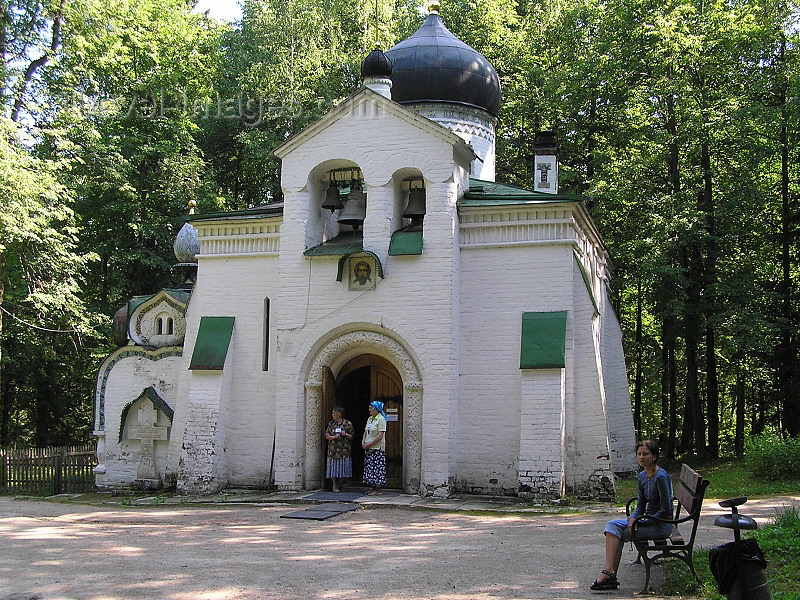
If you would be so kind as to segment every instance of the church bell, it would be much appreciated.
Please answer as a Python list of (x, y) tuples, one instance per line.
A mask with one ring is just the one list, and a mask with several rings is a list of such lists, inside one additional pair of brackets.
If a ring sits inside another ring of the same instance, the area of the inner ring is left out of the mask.
[(321, 208), (328, 209), (333, 212), (342, 208), (343, 204), (340, 195), (340, 191), (338, 185), (333, 182), (331, 182), (326, 192), (326, 196)]
[(366, 215), (366, 195), (361, 188), (361, 182), (355, 181), (351, 183), (351, 188), (350, 192), (347, 196), (347, 201), (338, 219), (338, 223), (343, 224), (350, 225), (357, 231), (363, 223)]
[(424, 188), (411, 188), (409, 191), (409, 196), (408, 205), (402, 215), (403, 218), (409, 218), (415, 222), (421, 221), (426, 212), (426, 193)]

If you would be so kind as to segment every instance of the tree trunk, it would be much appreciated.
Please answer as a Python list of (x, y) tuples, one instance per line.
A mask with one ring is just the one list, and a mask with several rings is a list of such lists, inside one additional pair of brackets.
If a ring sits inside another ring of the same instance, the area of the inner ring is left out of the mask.
[(61, 0), (58, 10), (54, 16), (51, 29), (51, 43), (49, 49), (40, 57), (30, 62), (26, 68), (25, 73), (21, 81), (14, 100), (14, 106), (12, 111), (11, 120), (15, 122), (19, 120), (20, 112), (25, 101), (25, 97), (28, 88), (37, 70), (48, 62), (57, 52), (60, 46), (61, 40), (61, 30), (65, 0)]
[[(796, 338), (797, 321), (794, 306), (794, 292), (791, 279), (792, 267), (792, 243), (796, 234), (791, 212), (791, 199), (789, 187), (789, 154), (788, 113), (786, 93), (784, 88), (781, 111), (782, 121), (780, 135), (781, 169), (781, 259), (782, 281), (781, 290), (783, 319), (784, 323), (780, 351), (778, 381), (782, 412), (782, 427), (789, 436), (794, 437), (800, 435), (800, 396), (797, 391), (800, 380), (800, 368), (797, 364), (800, 360)], [(783, 62), (785, 39), (781, 51), (781, 62)]]
[(734, 448), (736, 457), (741, 459), (744, 455), (744, 432), (745, 410), (745, 389), (744, 376), (740, 370), (736, 377), (735, 400), (735, 412), (736, 416)]
[(669, 340), (669, 441), (669, 457), (673, 459), (676, 457), (678, 422), (678, 405), (677, 382), (677, 374), (675, 344), (675, 336), (671, 332)]
[(636, 319), (635, 342), (636, 353), (635, 364), (634, 399), (634, 423), (636, 438), (641, 440), (642, 379), (642, 299), (641, 278), (637, 278), (637, 296)]
[(719, 388), (717, 372), (716, 349), (716, 339), (714, 327), (710, 326), (706, 328), (706, 368), (707, 372), (706, 393), (706, 412), (708, 424), (708, 453), (711, 458), (719, 458)]
[(701, 259), (696, 241), (689, 239), (688, 248), (681, 251), (681, 263), (687, 275), (687, 299), (684, 307), (684, 329), (686, 368), (685, 396), (686, 402), (682, 442), (683, 450), (694, 449), (694, 453), (701, 459), (706, 456), (705, 437), (705, 425), (699, 387), (698, 349), (699, 345), (701, 291)]
[[(694, 451), (698, 458), (704, 458), (706, 454), (705, 426), (699, 388), (698, 365), (697, 356), (698, 352), (697, 319), (691, 315), (687, 320), (685, 337), (686, 341), (686, 394), (687, 412), (691, 417), (690, 425)], [(690, 312), (694, 309), (689, 308)], [(686, 422), (683, 427), (686, 428)]]
[(756, 436), (760, 435), (763, 432), (765, 424), (765, 394), (763, 390), (759, 388), (756, 400), (753, 407), (753, 417), (751, 427), (751, 435)]
[(711, 458), (717, 458), (719, 454), (719, 391), (716, 354), (716, 337), (713, 325), (709, 324), (709, 320), (715, 313), (715, 299), (712, 292), (715, 288), (717, 267), (715, 211), (713, 196), (712, 175), (708, 135), (704, 135), (701, 151), (701, 162), (704, 186), (701, 198), (701, 209), (705, 218), (705, 227), (707, 235), (705, 239), (705, 266), (703, 276), (703, 296), (705, 300), (702, 306), (705, 310), (706, 324), (706, 416), (708, 424), (708, 452)]
[(0, 447), (4, 444), (8, 443), (8, 430), (10, 415), (10, 400), (7, 396), (8, 391), (4, 375), (2, 357), (3, 337), (3, 320), (4, 314), (2, 310), (4, 298), (5, 264), (6, 257), (4, 252), (0, 252), (0, 382), (5, 383), (0, 389), (0, 406), (2, 409), (0, 416)]
[(670, 407), (670, 401), (669, 389), (670, 375), (669, 330), (668, 317), (664, 317), (662, 324), (661, 364), (660, 393), (660, 428), (658, 440), (662, 455), (672, 457), (673, 451), (670, 445), (671, 437), (669, 429), (670, 415), (669, 411)]

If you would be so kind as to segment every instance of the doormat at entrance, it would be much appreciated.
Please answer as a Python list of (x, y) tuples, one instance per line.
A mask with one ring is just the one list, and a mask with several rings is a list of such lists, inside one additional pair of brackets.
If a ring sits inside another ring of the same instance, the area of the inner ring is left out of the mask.
[(316, 520), (321, 521), (346, 512), (356, 510), (359, 506), (355, 504), (325, 504), (302, 510), (292, 512), (281, 516), (281, 518), (301, 519)]
[(305, 500), (329, 501), (340, 502), (352, 502), (364, 495), (364, 492), (342, 492), (318, 491), (310, 495), (302, 498)]

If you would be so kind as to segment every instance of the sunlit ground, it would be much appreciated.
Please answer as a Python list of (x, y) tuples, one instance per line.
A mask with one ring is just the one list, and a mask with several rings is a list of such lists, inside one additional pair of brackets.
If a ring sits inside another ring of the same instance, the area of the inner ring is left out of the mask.
[[(569, 599), (592, 597), (587, 588), (601, 567), (603, 527), (610, 514), (562, 515), (480, 515), (388, 508), (362, 508), (321, 522), (279, 518), (297, 506), (259, 506), (103, 509), (0, 497), (0, 600), (125, 600), (152, 598), (171, 600), (339, 599), (356, 600), (483, 600), (540, 598)], [(643, 567), (628, 565), (635, 556), (626, 548), (620, 575), (622, 587), (604, 598), (632, 598), (643, 584)], [(726, 535), (707, 524), (708, 535)]]

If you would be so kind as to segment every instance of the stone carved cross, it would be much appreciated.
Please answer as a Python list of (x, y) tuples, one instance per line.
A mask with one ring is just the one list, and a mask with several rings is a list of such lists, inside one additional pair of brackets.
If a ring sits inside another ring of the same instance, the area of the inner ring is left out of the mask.
[(138, 426), (130, 428), (129, 439), (140, 439), (140, 462), (137, 471), (137, 478), (142, 479), (155, 480), (160, 479), (155, 470), (154, 451), (155, 441), (164, 441), (168, 439), (168, 428), (156, 426), (158, 415), (158, 411), (145, 404), (138, 412)]

